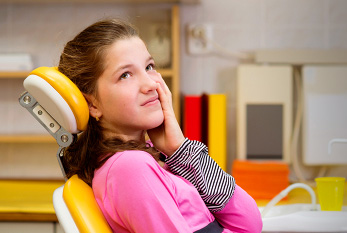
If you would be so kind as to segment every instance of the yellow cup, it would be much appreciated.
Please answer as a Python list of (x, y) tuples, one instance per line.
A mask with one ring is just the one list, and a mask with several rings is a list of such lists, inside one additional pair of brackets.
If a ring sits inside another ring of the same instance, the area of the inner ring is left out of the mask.
[(317, 186), (318, 198), (320, 206), (322, 211), (340, 211), (342, 210), (344, 191), (345, 178), (341, 177), (320, 177), (315, 179)]

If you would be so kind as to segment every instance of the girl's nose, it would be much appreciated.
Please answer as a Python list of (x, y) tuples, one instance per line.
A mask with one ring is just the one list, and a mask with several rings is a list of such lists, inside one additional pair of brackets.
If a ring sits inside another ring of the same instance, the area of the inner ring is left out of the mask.
[(149, 92), (157, 89), (157, 85), (153, 77), (152, 77), (148, 74), (147, 73), (144, 75), (142, 75), (141, 80), (141, 90), (143, 93), (147, 93)]

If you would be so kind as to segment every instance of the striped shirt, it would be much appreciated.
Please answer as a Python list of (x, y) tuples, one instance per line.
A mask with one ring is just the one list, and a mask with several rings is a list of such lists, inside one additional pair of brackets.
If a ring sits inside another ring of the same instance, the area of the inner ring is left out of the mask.
[(187, 138), (186, 139), (173, 155), (166, 159), (166, 163), (173, 174), (178, 175), (188, 180), (195, 186), (206, 205), (211, 212), (217, 212), (223, 209), (233, 195), (235, 187), (235, 181), (232, 176), (221, 169), (218, 165), (209, 155), (207, 146), (198, 141), (192, 141)]

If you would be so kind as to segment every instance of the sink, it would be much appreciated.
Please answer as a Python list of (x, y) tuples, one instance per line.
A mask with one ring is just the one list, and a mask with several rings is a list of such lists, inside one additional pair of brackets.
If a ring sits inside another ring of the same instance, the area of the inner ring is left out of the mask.
[[(287, 205), (279, 205), (271, 207), (263, 218), (263, 233), (272, 232), (272, 233), (277, 232), (311, 232), (309, 233), (318, 232), (343, 232), (347, 233), (347, 206), (343, 206), (342, 211), (320, 211), (320, 206), (316, 205), (316, 210), (312, 210), (312, 204), (291, 204)], [(262, 212), (264, 208), (260, 207), (260, 211)]]
[[(316, 196), (312, 188), (306, 184), (302, 183), (296, 183), (289, 186), (277, 195), (264, 207), (260, 207), (259, 209), (262, 215), (263, 225), (263, 233), (274, 233), (276, 232), (281, 233), (300, 232), (305, 233), (309, 232), (312, 233), (321, 232), (340, 233), (342, 232), (347, 233), (347, 206), (343, 206), (341, 211), (320, 211), (320, 205), (316, 205)], [(311, 204), (301, 204), (275, 205), (292, 190), (297, 188), (301, 188), (306, 190), (311, 195)]]

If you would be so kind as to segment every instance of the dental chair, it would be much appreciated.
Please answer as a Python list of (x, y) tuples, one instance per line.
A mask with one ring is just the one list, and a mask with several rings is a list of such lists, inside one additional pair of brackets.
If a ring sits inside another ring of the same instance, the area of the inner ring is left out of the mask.
[(89, 111), (87, 103), (82, 94), (75, 84), (63, 74), (53, 67), (39, 67), (31, 72), (25, 80), (23, 84), (26, 91), (20, 96), (19, 100), (20, 104), (30, 112), (33, 116), (55, 139), (59, 146), (56, 156), (66, 182), (65, 184), (54, 191), (53, 198), (53, 204), (59, 222), (66, 233), (101, 233), (107, 233), (112, 231), (101, 211), (95, 199), (91, 187), (75, 175), (67, 180), (62, 160), (65, 148), (69, 146), (76, 138), (78, 133), (86, 129), (89, 117)]

